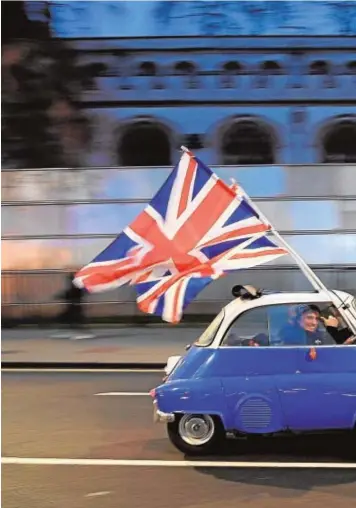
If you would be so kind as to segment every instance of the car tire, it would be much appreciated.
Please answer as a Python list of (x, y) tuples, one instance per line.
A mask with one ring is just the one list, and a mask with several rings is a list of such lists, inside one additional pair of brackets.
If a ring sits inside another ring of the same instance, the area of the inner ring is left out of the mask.
[(175, 421), (167, 424), (167, 428), (168, 436), (173, 445), (180, 451), (186, 455), (194, 456), (214, 454), (224, 442), (225, 438), (225, 434), (223, 425), (219, 417), (214, 415), (194, 414), (176, 414)]

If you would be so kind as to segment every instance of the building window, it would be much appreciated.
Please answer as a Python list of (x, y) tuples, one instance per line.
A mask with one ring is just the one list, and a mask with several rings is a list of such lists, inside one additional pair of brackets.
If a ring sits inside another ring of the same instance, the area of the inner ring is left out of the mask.
[(231, 165), (237, 164), (241, 165), (250, 164), (272, 164), (275, 162), (274, 153), (274, 144), (272, 135), (267, 128), (255, 121), (251, 120), (242, 120), (234, 123), (226, 130), (222, 137), (221, 147), (222, 159), (222, 164)]
[(198, 134), (187, 134), (184, 139), (184, 146), (188, 147), (191, 150), (198, 150), (204, 148), (204, 145), (202, 139), (202, 135)]
[(320, 60), (314, 62), (310, 65), (309, 74), (315, 76), (320, 76), (320, 85), (326, 88), (333, 88), (335, 85), (335, 80), (333, 74), (331, 73), (331, 69), (328, 63), (324, 61)]
[(181, 61), (183, 62), (178, 62), (175, 66), (174, 72), (176, 76), (180, 76), (183, 77), (186, 88), (198, 88), (197, 72), (196, 68), (193, 63), (185, 61)]
[(163, 127), (150, 121), (141, 121), (131, 125), (124, 133), (121, 138), (118, 149), (119, 161), (122, 166), (171, 166), (171, 152), (170, 141), (167, 133)]
[(323, 141), (323, 158), (322, 162), (327, 163), (356, 163), (356, 121), (349, 120), (345, 120), (332, 126), (332, 128), (325, 134)]
[(189, 62), (183, 61), (185, 62), (180, 62), (175, 65), (175, 74), (178, 75), (183, 76), (187, 76), (194, 75), (196, 72), (195, 65), (190, 62)]
[(98, 88), (96, 79), (101, 77), (105, 77), (108, 70), (108, 66), (101, 62), (94, 62), (85, 65), (80, 68), (81, 77), (84, 88), (88, 90), (97, 90)]
[(326, 61), (314, 61), (310, 66), (310, 68), (309, 73), (312, 75), (325, 75), (329, 74), (329, 67)]
[(347, 64), (347, 70), (349, 75), (351, 75), (356, 76), (356, 61), (352, 61)]
[(161, 77), (159, 77), (159, 70), (154, 62), (147, 61), (141, 63), (138, 71), (138, 75), (143, 77), (148, 78), (147, 85), (154, 89), (164, 89), (164, 83)]
[(270, 81), (270, 76), (278, 75), (282, 74), (282, 68), (277, 62), (273, 61), (266, 61), (261, 64), (259, 69), (256, 84), (258, 88), (264, 88), (268, 86)]
[(157, 71), (156, 66), (153, 62), (147, 61), (146, 62), (142, 62), (139, 67), (139, 76), (153, 77), (157, 75)]
[(262, 71), (266, 74), (269, 75), (278, 75), (282, 74), (282, 68), (279, 63), (278, 63), (274, 61), (265, 61), (261, 66)]
[(237, 85), (236, 76), (237, 76), (241, 74), (243, 70), (242, 66), (237, 62), (235, 61), (231, 61), (224, 64), (222, 69), (221, 84), (223, 88), (233, 88)]

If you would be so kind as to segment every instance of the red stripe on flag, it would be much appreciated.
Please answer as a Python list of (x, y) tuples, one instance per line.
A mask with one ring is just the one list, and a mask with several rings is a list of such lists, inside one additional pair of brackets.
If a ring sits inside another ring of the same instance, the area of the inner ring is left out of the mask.
[(188, 252), (195, 247), (204, 236), (213, 226), (225, 210), (237, 197), (231, 192), (226, 192), (226, 186), (222, 185), (220, 181), (217, 181), (208, 194), (194, 211), (187, 222), (185, 222), (176, 234), (175, 241), (184, 252)]
[(286, 254), (289, 252), (285, 249), (281, 248), (276, 248), (272, 250), (266, 249), (262, 251), (256, 252), (250, 252), (252, 253), (245, 252), (236, 254), (230, 257), (229, 259), (241, 259), (256, 258), (269, 255)]
[(220, 243), (224, 241), (227, 241), (236, 237), (248, 235), (252, 235), (264, 232), (270, 230), (270, 226), (263, 224), (257, 224), (257, 225), (245, 227), (244, 228), (236, 229), (214, 238), (203, 244), (199, 246), (199, 248), (206, 247)]
[(191, 158), (187, 169), (186, 174), (184, 177), (184, 181), (182, 190), (178, 209), (178, 213), (177, 218), (184, 212), (187, 207), (190, 194), (191, 190), (191, 186), (193, 182), (197, 166), (197, 162)]

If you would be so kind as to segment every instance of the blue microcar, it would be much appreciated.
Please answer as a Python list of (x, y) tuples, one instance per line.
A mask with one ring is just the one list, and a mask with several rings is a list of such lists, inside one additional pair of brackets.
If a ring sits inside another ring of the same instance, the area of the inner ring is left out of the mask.
[(195, 343), (189, 346), (183, 356), (171, 357), (167, 363), (165, 381), (152, 391), (155, 421), (166, 423), (169, 438), (175, 447), (187, 455), (214, 453), (226, 436), (237, 437), (252, 434), (268, 435), (282, 432), (339, 431), (356, 429), (356, 298), (342, 291), (291, 293), (275, 293), (256, 290), (250, 286), (239, 286), (234, 298), (214, 319)]

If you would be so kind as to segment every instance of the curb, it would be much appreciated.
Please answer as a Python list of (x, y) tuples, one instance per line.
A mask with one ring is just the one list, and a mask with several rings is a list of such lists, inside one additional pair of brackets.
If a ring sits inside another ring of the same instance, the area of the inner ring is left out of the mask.
[(124, 362), (117, 363), (83, 362), (1, 362), (1, 370), (19, 370), (34, 369), (43, 370), (47, 369), (72, 370), (72, 369), (79, 370), (128, 370), (126, 369), (135, 370), (164, 370), (166, 364), (161, 362), (153, 363), (146, 363)]

